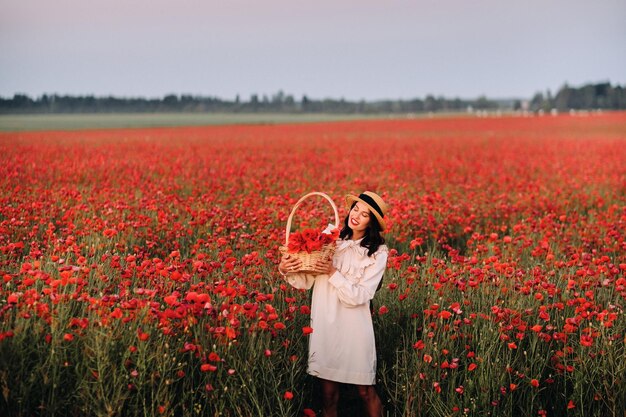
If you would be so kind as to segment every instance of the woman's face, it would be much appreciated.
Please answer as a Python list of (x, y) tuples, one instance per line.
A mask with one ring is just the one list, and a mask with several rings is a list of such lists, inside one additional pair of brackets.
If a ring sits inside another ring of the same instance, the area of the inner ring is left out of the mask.
[(351, 210), (349, 214), (348, 226), (355, 232), (362, 232), (366, 229), (369, 224), (370, 220), (370, 211), (363, 203), (357, 202)]

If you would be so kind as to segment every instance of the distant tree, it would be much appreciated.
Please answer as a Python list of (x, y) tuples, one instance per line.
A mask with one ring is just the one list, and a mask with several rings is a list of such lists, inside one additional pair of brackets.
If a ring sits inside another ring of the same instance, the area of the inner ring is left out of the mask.
[(554, 104), (554, 100), (551, 92), (549, 88), (546, 93), (546, 99), (543, 106), (543, 110), (545, 111), (549, 111), (553, 108), (555, 107)]
[(303, 112), (306, 112), (311, 110), (310, 107), (310, 101), (307, 95), (303, 95), (301, 101), (301, 108)]
[(419, 99), (412, 99), (414, 100), (410, 100), (408, 104), (410, 113), (411, 112), (421, 112), (425, 110), (425, 106), (423, 101)]
[(277, 93), (272, 96), (272, 98), (271, 102), (274, 104), (278, 105), (283, 103), (285, 96), (284, 92), (281, 90), (280, 89)]
[(256, 94), (252, 94), (250, 98), (249, 106), (250, 110), (254, 112), (258, 111), (259, 106), (259, 102), (258, 95)]
[(178, 103), (178, 97), (173, 94), (169, 94), (171, 95), (166, 95), (163, 99), (163, 105), (168, 108), (172, 109), (176, 107)]
[(476, 108), (481, 110), (485, 110), (490, 108), (490, 104), (488, 100), (485, 96), (481, 96), (476, 100), (475, 105)]
[(595, 104), (594, 102), (595, 107), (603, 109), (610, 108), (611, 101), (610, 96), (612, 92), (612, 88), (609, 82), (605, 83), (600, 83), (595, 85), (594, 88)]
[(608, 108), (615, 109), (626, 109), (626, 97), (625, 90), (621, 86), (617, 86), (610, 89), (609, 92), (607, 102), (608, 100)]
[(554, 102), (554, 107), (560, 111), (564, 111), (568, 109), (572, 108), (572, 90), (565, 84), (560, 88), (555, 97)]
[(297, 110), (296, 105), (295, 99), (294, 99), (293, 95), (286, 95), (283, 102), (283, 110), (290, 112), (293, 112)]
[(428, 112), (433, 112), (438, 110), (438, 104), (434, 96), (430, 95), (427, 95), (424, 101), (424, 110)]
[(543, 108), (544, 104), (544, 98), (542, 93), (538, 91), (533, 97), (530, 102), (530, 109), (534, 111), (536, 111)]

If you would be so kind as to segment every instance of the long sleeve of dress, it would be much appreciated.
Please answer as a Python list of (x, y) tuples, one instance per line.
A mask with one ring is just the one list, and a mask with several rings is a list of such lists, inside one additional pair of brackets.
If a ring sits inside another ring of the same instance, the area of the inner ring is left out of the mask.
[(287, 274), (284, 279), (293, 287), (297, 289), (310, 289), (313, 285), (315, 281), (315, 276), (311, 274), (292, 273), (294, 274)]
[(337, 291), (338, 298), (343, 304), (349, 307), (355, 307), (369, 302), (374, 296), (377, 288), (381, 280), (386, 267), (387, 259), (387, 252), (385, 251), (377, 254), (374, 263), (366, 267), (361, 278), (357, 283), (353, 282), (347, 278), (338, 270), (330, 277), (329, 282)]

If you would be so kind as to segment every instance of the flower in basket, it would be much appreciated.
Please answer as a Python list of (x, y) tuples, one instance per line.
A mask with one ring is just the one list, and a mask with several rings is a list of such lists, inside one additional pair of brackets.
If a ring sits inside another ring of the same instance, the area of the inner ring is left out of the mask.
[(305, 252), (310, 253), (320, 250), (325, 245), (331, 244), (336, 241), (339, 235), (339, 229), (335, 228), (334, 229), (327, 231), (328, 229), (321, 232), (314, 229), (305, 229), (300, 232), (293, 233), (289, 235), (288, 250), (289, 253)]

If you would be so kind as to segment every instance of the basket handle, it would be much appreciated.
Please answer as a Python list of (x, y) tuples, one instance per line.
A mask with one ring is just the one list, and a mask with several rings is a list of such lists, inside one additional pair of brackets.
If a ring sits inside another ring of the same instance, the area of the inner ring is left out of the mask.
[(335, 222), (335, 226), (338, 227), (339, 225), (339, 217), (336, 205), (333, 201), (327, 194), (320, 192), (312, 192), (305, 195), (298, 200), (294, 206), (288, 218), (286, 229), (286, 235), (285, 246), (288, 246), (290, 232), (292, 221), (294, 215), (296, 210), (303, 201), (311, 196), (316, 195), (322, 196), (324, 198), (329, 202), (332, 207), (334, 212)]

